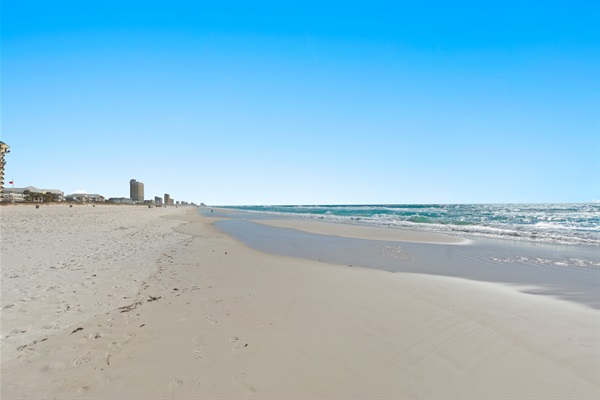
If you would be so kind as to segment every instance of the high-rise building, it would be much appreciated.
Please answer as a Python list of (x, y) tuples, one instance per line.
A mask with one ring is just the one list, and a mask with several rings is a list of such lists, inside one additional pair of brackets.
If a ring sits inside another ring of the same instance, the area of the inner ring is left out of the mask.
[(170, 195), (166, 193), (164, 195), (164, 205), (166, 206), (171, 204), (170, 201)]
[(4, 201), (4, 170), (5, 164), (6, 162), (4, 158), (6, 153), (10, 153), (9, 149), (10, 147), (3, 142), (0, 141), (0, 201)]
[(155, 196), (154, 199), (154, 204), (157, 206), (161, 206), (163, 201), (163, 199), (159, 196)]
[(131, 179), (130, 182), (130, 197), (133, 201), (137, 201), (138, 195), (138, 185), (136, 180), (135, 179)]
[(144, 202), (144, 183), (140, 182), (138, 182), (138, 201), (142, 203)]
[(141, 182), (136, 181), (135, 179), (131, 179), (130, 182), (130, 198), (135, 202), (144, 202), (144, 184)]

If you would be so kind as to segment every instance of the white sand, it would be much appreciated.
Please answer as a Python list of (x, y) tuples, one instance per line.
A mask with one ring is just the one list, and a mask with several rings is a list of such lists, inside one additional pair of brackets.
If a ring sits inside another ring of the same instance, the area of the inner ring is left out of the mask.
[(39, 210), (30, 205), (0, 207), (1, 225), (1, 247), (2, 363), (6, 362), (17, 355), (16, 349), (46, 335), (52, 335), (98, 314), (128, 303), (138, 291), (144, 279), (156, 271), (156, 260), (165, 247), (179, 244), (187, 237), (173, 234), (172, 227), (179, 225), (181, 221), (166, 220), (160, 217), (183, 212), (177, 208), (156, 208), (119, 206), (63, 205), (41, 206)]
[[(108, 228), (87, 236), (91, 242), (102, 241), (104, 252), (116, 254), (124, 241), (139, 249), (147, 241), (151, 250), (131, 251), (129, 262), (111, 264), (96, 280), (93, 291), (81, 282), (105, 263), (101, 261), (79, 261), (85, 270), (65, 271), (66, 289), (79, 291), (68, 299), (73, 304), (96, 304), (113, 292), (112, 275), (132, 282), (123, 301), (104, 304), (70, 326), (68, 320), (42, 332), (7, 361), (2, 360), (2, 399), (21, 398), (239, 399), (358, 398), (530, 399), (597, 398), (600, 393), (598, 311), (548, 297), (522, 294), (505, 286), (457, 279), (352, 268), (259, 253), (222, 234), (210, 224), (211, 220), (177, 210), (175, 217), (192, 221), (166, 233), (175, 222), (155, 217), (170, 210), (121, 210), (112, 225), (132, 227), (128, 235)], [(21, 220), (2, 208), (2, 306), (6, 306), (4, 292), (15, 298), (36, 299), (41, 290), (60, 279), (44, 270), (27, 278), (6, 278), (5, 266), (13, 271), (33, 268), (40, 271), (41, 252), (63, 254), (62, 258), (84, 260), (93, 247), (84, 240), (70, 250), (64, 247), (67, 230), (37, 240), (38, 247), (26, 241), (27, 233), (42, 225), (57, 228), (68, 214), (31, 224), (33, 211), (16, 211)], [(62, 303), (59, 293), (36, 301), (37, 305), (10, 317), (11, 330), (34, 322)], [(8, 262), (5, 258), (5, 232), (23, 224), (10, 245), (16, 248)], [(85, 208), (69, 221), (75, 226), (101, 211)], [(2, 337), (16, 335), (5, 329), (5, 313), (22, 306), (16, 299), (13, 307), (2, 311)], [(138, 242), (137, 235), (148, 237)]]

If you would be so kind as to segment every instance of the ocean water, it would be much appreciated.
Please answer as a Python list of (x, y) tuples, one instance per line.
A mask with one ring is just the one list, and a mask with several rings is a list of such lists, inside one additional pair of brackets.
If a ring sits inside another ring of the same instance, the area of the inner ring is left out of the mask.
[(403, 228), (472, 237), (486, 237), (552, 243), (588, 245), (600, 245), (600, 203), (578, 203), (576, 204), (439, 204), (415, 205), (408, 204), (388, 205), (297, 205), (269, 206), (237, 206), (221, 207), (263, 214), (269, 214), (306, 219), (317, 219), (334, 222)]

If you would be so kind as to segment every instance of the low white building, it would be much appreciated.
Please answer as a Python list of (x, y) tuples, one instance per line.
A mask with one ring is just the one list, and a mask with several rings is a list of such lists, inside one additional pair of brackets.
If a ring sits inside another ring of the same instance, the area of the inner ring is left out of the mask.
[(134, 204), (134, 202), (131, 198), (127, 198), (121, 197), (119, 198), (109, 198), (108, 201), (109, 203), (122, 204)]
[(105, 200), (104, 196), (97, 194), (91, 194), (80, 192), (76, 193), (74, 193), (66, 196), (66, 200), (69, 202), (104, 202)]
[(23, 202), (27, 201), (38, 202), (61, 201), (65, 201), (64, 192), (57, 189), (42, 189), (32, 186), (26, 186), (28, 187), (16, 188), (4, 188), (2, 191), (5, 202)]
[(62, 202), (60, 201), (65, 201), (65, 196), (63, 191), (56, 189), (42, 189), (42, 193), (47, 194), (51, 194), (54, 198), (53, 202), (54, 201), (57, 201)]
[(23, 202), (25, 201), (23, 193), (14, 193), (9, 189), (4, 189), (2, 190), (3, 196), (3, 201), (6, 202), (14, 203)]

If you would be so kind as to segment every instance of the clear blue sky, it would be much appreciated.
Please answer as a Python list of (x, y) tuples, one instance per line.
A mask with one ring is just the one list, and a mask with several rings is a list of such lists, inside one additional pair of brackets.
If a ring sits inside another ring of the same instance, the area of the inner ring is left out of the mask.
[(217, 205), (250, 204), (578, 202), (600, 199), (600, 3), (596, 1), (464, 1), (64, 1), (1, 1), (1, 140), (12, 147), (7, 159), (6, 178), (20, 187), (30, 185), (72, 192), (80, 189), (110, 197), (129, 196), (129, 179), (144, 181), (146, 198), (168, 192), (176, 199)]

